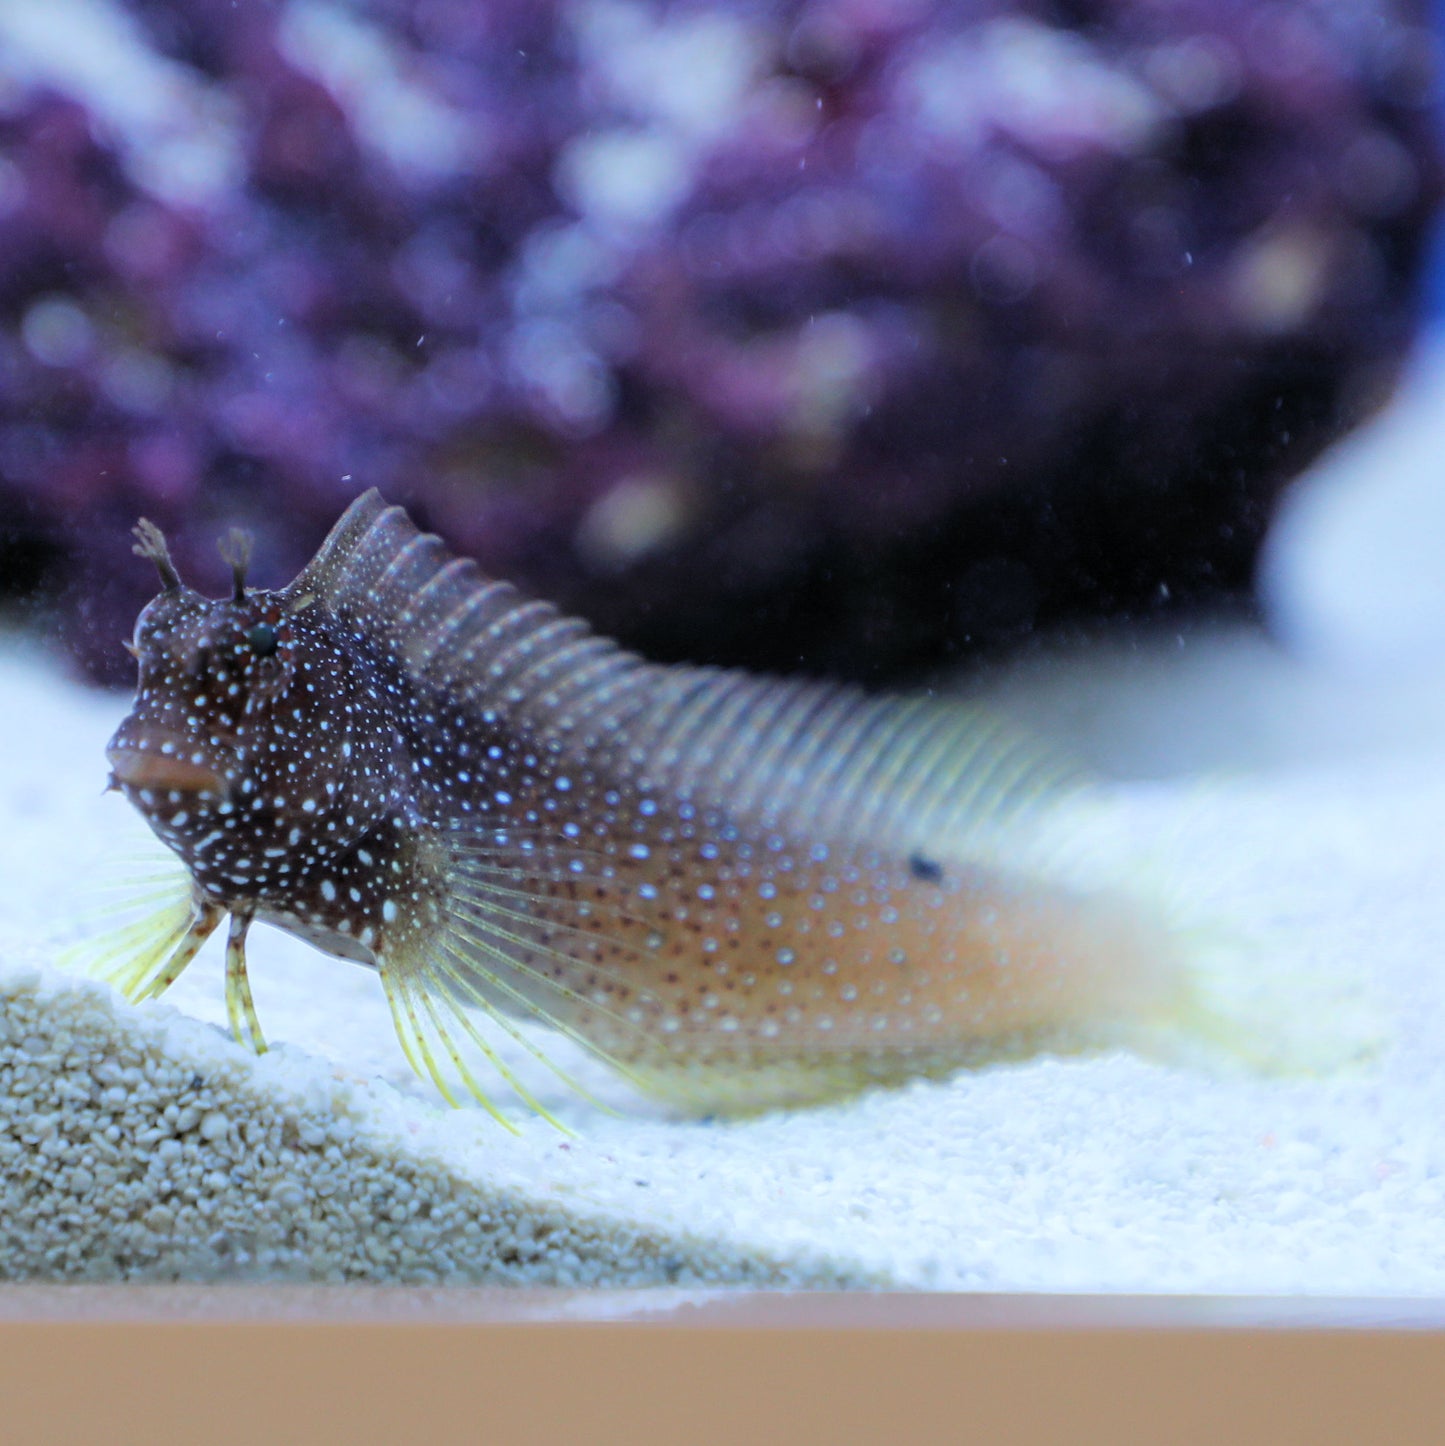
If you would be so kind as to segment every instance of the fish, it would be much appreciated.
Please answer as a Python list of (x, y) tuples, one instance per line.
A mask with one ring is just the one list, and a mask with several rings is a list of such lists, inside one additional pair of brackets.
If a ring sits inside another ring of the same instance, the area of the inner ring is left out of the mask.
[(182, 582), (159, 529), (142, 519), (133, 550), (156, 567), (162, 589), (140, 614), (129, 646), (139, 665), (135, 701), (106, 748), (111, 782), (185, 866), (185, 896), (150, 933), (135, 925), (109, 972), (132, 1001), (162, 995), (225, 919), (225, 1002), (234, 1036), (259, 1051), (266, 1047), (247, 979), (248, 928), (263, 921), (377, 972), (404, 1055), (450, 1104), (470, 1096), (507, 1125), (488, 1068), (534, 1110), (553, 1118), (478, 1022), (488, 1017), (551, 1066), (549, 1051), (517, 1023), (540, 1020), (599, 1056), (641, 1090), (688, 1114), (724, 1115), (817, 1104), (858, 1091), (1032, 1054), (1147, 1045), (1161, 1030), (1187, 1029), (1207, 1014), (1176, 930), (1126, 888), (1082, 886), (1049, 867), (1051, 821), (1089, 785), (986, 712), (926, 694), (872, 694), (850, 684), (651, 662), (459, 557), (373, 490), (354, 500), (296, 579), (275, 591), (248, 586), (249, 541), (234, 530), (221, 547), (233, 573), (231, 595), (212, 600)]

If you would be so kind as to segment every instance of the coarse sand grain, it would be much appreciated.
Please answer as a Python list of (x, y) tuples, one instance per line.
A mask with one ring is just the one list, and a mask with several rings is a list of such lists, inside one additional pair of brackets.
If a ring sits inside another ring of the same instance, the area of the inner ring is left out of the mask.
[[(1161, 1064), (1124, 1053), (1003, 1065), (813, 1109), (732, 1122), (683, 1121), (636, 1100), (597, 1063), (550, 1045), (616, 1112), (576, 1099), (542, 1073), (531, 1081), (576, 1133), (571, 1138), (514, 1108), (521, 1132), (510, 1136), (478, 1110), (446, 1110), (404, 1064), (374, 975), (266, 930), (252, 948), (257, 1006), (275, 1049), (257, 1060), (225, 1033), (219, 951), (211, 947), (163, 1000), (137, 1008), (54, 963), (78, 899), (145, 834), (104, 782), (103, 743), (126, 703), (66, 682), (54, 663), (13, 638), (0, 655), (0, 1264), (0, 1279), (278, 1279), (622, 1285), (664, 1282), (1022, 1291), (1264, 1292), (1409, 1295), (1445, 1292), (1445, 1050), (1444, 750), (1381, 733), (1378, 689), (1363, 728), (1378, 748), (1309, 747), (1311, 718), (1333, 737), (1360, 690), (1300, 684), (1254, 635), (1224, 631), (1198, 640), (1168, 697), (1235, 698), (1220, 725), (1237, 747), (1195, 745), (1149, 699), (1165, 661), (1122, 669), (1096, 653), (1089, 676), (1116, 671), (1118, 687), (1095, 686), (1092, 718), (1064, 714), (1045, 688), (1004, 680), (994, 694), (1096, 752), (1159, 761), (1163, 736), (1176, 732), (1176, 773), (1116, 783), (1105, 826), (1147, 859), (1163, 896), (1183, 900), (1238, 960), (1267, 1025), (1293, 1040), (1307, 1066), (1270, 1075), (1207, 1057)], [(1441, 701), (1434, 692), (1399, 704), (1413, 721)], [(1247, 707), (1229, 687), (1249, 677)]]

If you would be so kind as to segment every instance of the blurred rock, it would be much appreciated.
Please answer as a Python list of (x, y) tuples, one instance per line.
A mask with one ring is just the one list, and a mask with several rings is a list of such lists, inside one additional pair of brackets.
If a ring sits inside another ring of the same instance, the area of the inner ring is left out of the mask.
[(1373, 690), (1392, 675), (1437, 677), (1445, 661), (1445, 494), (1441, 484), (1440, 455), (1445, 439), (1445, 340), (1437, 334), (1418, 356), (1389, 407), (1369, 425), (1332, 449), (1292, 488), (1280, 510), (1261, 558), (1260, 589), (1265, 615), (1275, 633), (1295, 656), (1369, 679)]
[(497, 572), (654, 654), (880, 678), (969, 649), (1006, 647), (1043, 622), (1154, 609), (1245, 586), (1278, 489), (1386, 395), (1416, 324), (1422, 250), (1441, 184), (1434, 118), (1436, 42), (1419, 3), (946, 3), (815, 0), (644, 4), (610, 0), (409, 0), (233, 6), (220, 0), (12, 0), (0, 13), (0, 559), (13, 586), (41, 583), (84, 666), (105, 679), (130, 675), (118, 645), (151, 586), (125, 541), (137, 512), (168, 528), (183, 570), (220, 591), (214, 536), (235, 520), (256, 530), (259, 583), (294, 573), (349, 496), (374, 484)]

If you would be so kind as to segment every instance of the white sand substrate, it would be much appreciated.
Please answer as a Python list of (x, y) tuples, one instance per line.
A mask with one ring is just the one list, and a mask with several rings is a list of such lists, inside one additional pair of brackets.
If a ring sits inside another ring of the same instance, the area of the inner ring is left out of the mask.
[(105, 780), (103, 744), (128, 702), (80, 687), (32, 640), (0, 633), (0, 1279), (329, 1280), (625, 1285), (649, 1283), (923, 1287), (960, 1290), (1445, 1295), (1445, 640), (1435, 545), (1422, 547), (1404, 517), (1437, 542), (1445, 512), (1436, 464), (1445, 385), (1440, 349), (1425, 353), (1399, 403), (1294, 490), (1262, 568), (1263, 600), (1289, 655), (1245, 623), (1108, 638), (972, 677), (968, 690), (1090, 760), (1115, 781), (1084, 845), (1108, 863), (1134, 860), (1145, 890), (1166, 903), (1289, 1070), (1269, 1074), (1208, 1050), (1153, 1061), (1128, 1053), (999, 1065), (821, 1108), (724, 1123), (671, 1118), (546, 1030), (534, 1035), (613, 1110), (580, 1101), (507, 1040), (498, 1045), (573, 1132), (569, 1137), (511, 1102), (515, 1136), (477, 1109), (448, 1110), (403, 1061), (375, 976), (268, 929), (252, 930), (250, 956), (257, 1008), (274, 1049), (259, 1059), (232, 1042), (224, 1024), (220, 950), (215, 941), (163, 1000), (136, 1008), (56, 961), (105, 881), (165, 856)]
[(996, 1066), (822, 1108), (719, 1124), (672, 1118), (563, 1045), (548, 1047), (617, 1108), (608, 1115), (533, 1070), (531, 1081), (576, 1133), (570, 1138), (513, 1104), (514, 1137), (477, 1109), (448, 1110), (404, 1064), (374, 975), (266, 929), (252, 932), (256, 1004), (274, 1050), (257, 1060), (224, 1031), (220, 953), (214, 942), (164, 1000), (132, 1008), (103, 986), (56, 969), (53, 943), (109, 859), (130, 855), (147, 836), (118, 796), (103, 796), (103, 744), (127, 700), (79, 688), (32, 645), (9, 639), (0, 658), (0, 1278), (343, 1279), (623, 1284), (660, 1282), (923, 1287), (999, 1291), (1445, 1293), (1445, 748), (1420, 719), (1445, 720), (1445, 690), (1371, 687), (1300, 672), (1247, 630), (1123, 645), (1003, 680), (994, 694), (1118, 767), (1162, 776), (1119, 782), (1112, 817), (1171, 896), (1223, 931), (1265, 1003), (1263, 1019), (1322, 1067), (1269, 1076), (1211, 1056), (1160, 1064), (1124, 1053)]
[[(133, 853), (146, 836), (119, 798), (103, 796), (103, 744), (126, 702), (79, 688), (29, 642), (0, 638), (0, 1279), (134, 1278), (864, 1285), (995, 1290), (1445, 1294), (1445, 637), (1439, 559), (1445, 504), (1437, 466), (1445, 373), (1436, 351), (1390, 418), (1337, 455), (1284, 514), (1262, 576), (1270, 617), (1310, 666), (1286, 659), (1246, 628), (1113, 641), (989, 679), (987, 692), (1121, 778), (1103, 847), (1132, 846), (1160, 891), (1226, 939), (1261, 1000), (1261, 1031), (1278, 1031), (1314, 1069), (1267, 1076), (1209, 1056), (1156, 1063), (1125, 1053), (997, 1066), (823, 1108), (724, 1124), (670, 1119), (562, 1044), (548, 1047), (617, 1110), (588, 1107), (536, 1070), (527, 1077), (576, 1134), (569, 1137), (514, 1106), (515, 1137), (478, 1110), (446, 1110), (404, 1064), (374, 977), (266, 929), (252, 932), (256, 1002), (274, 1050), (257, 1060), (224, 1031), (219, 949), (213, 944), (164, 1000), (138, 1008), (56, 965), (57, 946), (106, 861)], [(165, 74), (105, 4), (0, 5), (10, 79), (83, 93), (110, 122), (143, 185), (196, 204), (227, 179), (234, 139), (197, 84)], [(116, 77), (156, 74), (168, 83), (116, 88)]]

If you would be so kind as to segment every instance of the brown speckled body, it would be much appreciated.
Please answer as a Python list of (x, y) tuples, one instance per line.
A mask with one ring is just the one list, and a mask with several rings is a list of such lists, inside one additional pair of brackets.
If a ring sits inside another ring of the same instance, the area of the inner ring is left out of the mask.
[(244, 985), (244, 928), (259, 917), (380, 970), (404, 1047), (445, 1091), (448, 1075), (477, 1090), (456, 1037), (484, 1047), (457, 1002), (546, 1019), (593, 1047), (645, 1085), (695, 1108), (745, 1108), (804, 1100), (1048, 1044), (1073, 1048), (1116, 1036), (1120, 1021), (1165, 1018), (1185, 1002), (1163, 933), (1121, 903), (1047, 884), (994, 845), (1038, 800), (1039, 771), (975, 716), (920, 699), (871, 698), (851, 688), (651, 665), (479, 573), (370, 492), (347, 511), (316, 558), (288, 588), (248, 592), (239, 562), (234, 597), (213, 602), (179, 585), (157, 534), (142, 541), (168, 585), (137, 622), (138, 699), (108, 749), (115, 781), (191, 871), (195, 899), (187, 936), (143, 992), (160, 992), (225, 911), (232, 915), (233, 1018), (260, 1040)]

